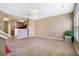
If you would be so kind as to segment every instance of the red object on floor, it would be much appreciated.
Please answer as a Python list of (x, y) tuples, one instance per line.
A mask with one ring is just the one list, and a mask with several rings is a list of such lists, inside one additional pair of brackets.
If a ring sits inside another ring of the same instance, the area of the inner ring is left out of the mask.
[(6, 44), (5, 46), (6, 54), (10, 53), (11, 51), (11, 50)]

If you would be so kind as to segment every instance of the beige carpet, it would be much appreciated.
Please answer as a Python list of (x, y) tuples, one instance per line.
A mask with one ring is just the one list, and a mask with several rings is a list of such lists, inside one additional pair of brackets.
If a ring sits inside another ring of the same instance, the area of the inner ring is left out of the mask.
[(79, 41), (77, 42), (76, 40), (74, 43), (78, 51), (77, 51), (79, 54)]
[(77, 46), (78, 52), (79, 50), (79, 43), (78, 41)]
[(12, 50), (11, 54), (8, 55), (19, 56), (76, 56), (77, 54), (77, 53), (73, 45), (73, 44), (66, 42), (63, 40), (59, 40), (52, 38), (52, 39), (40, 37), (35, 37), (37, 36), (28, 38), (20, 39), (8, 39), (8, 41), (7, 41), (9, 46)]
[(1, 37), (0, 38), (0, 56), (4, 56), (5, 54), (5, 39)]

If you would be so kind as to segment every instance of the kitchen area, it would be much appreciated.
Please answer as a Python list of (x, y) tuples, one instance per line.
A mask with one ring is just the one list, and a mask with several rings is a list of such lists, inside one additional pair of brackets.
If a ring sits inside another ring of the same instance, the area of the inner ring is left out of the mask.
[(4, 16), (3, 21), (3, 32), (4, 32), (10, 35), (15, 38), (23, 38), (29, 36), (29, 26), (28, 28), (29, 20), (28, 19), (24, 20), (22, 19), (14, 20), (10, 20), (10, 18), (5, 18)]

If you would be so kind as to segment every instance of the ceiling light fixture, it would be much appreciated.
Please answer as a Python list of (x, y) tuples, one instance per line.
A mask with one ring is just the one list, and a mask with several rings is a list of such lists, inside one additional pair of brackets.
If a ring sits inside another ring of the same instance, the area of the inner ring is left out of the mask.
[(34, 14), (38, 13), (38, 10), (37, 9), (33, 9), (32, 12)]
[(3, 21), (9, 21), (10, 19), (11, 18), (3, 17)]
[(64, 4), (63, 6), (60, 7), (64, 8)]

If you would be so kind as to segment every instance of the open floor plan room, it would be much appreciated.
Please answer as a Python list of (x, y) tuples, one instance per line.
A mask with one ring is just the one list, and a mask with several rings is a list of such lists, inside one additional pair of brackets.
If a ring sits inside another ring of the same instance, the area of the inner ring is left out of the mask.
[(0, 56), (78, 56), (79, 54), (79, 37), (78, 35), (79, 31), (78, 29), (79, 25), (78, 21), (79, 23), (79, 4), (77, 3), (54, 3), (56, 4), (52, 3), (0, 3)]

